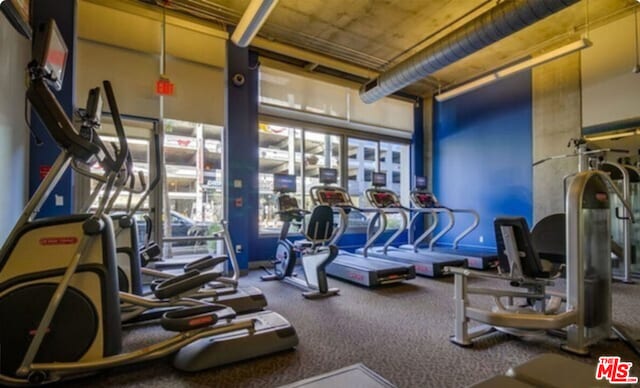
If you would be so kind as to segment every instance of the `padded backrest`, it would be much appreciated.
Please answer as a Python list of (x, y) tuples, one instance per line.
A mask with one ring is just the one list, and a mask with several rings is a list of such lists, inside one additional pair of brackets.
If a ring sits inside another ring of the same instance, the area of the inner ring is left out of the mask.
[(306, 238), (315, 244), (329, 241), (333, 234), (333, 211), (330, 206), (322, 205), (314, 207), (307, 225), (307, 229), (305, 234)]
[(531, 232), (531, 236), (532, 242), (541, 258), (549, 260), (553, 262), (562, 263), (566, 262), (566, 238), (565, 229), (566, 218), (564, 213), (556, 213), (548, 216), (540, 220), (533, 228)]
[(296, 198), (288, 194), (282, 194), (278, 196), (278, 210), (282, 212), (283, 212), (294, 209), (299, 209), (299, 206)]
[(512, 229), (515, 242), (515, 247), (518, 252), (522, 275), (526, 278), (532, 278), (549, 277), (548, 273), (544, 271), (536, 250), (532, 242), (528, 225), (525, 218), (521, 217), (499, 217), (494, 220), (494, 226), (498, 256), (500, 265), (502, 270), (508, 272), (511, 268), (509, 263), (519, 258), (508, 258), (506, 250), (506, 244), (502, 232), (502, 227), (506, 227)]

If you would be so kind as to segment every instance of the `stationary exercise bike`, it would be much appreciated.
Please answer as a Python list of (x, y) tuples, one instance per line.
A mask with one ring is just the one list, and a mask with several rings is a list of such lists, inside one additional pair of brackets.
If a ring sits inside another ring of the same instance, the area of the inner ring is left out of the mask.
[[(333, 210), (327, 206), (316, 206), (312, 212), (299, 208), (297, 200), (288, 193), (296, 192), (296, 177), (292, 175), (280, 174), (274, 174), (274, 192), (278, 193), (278, 215), (283, 223), (281, 229), (274, 262), (274, 273), (262, 276), (261, 279), (265, 281), (274, 280), (283, 280), (304, 290), (302, 295), (309, 299), (315, 299), (337, 295), (340, 289), (328, 287), (326, 272), (326, 268), (336, 257), (339, 249), (334, 245), (322, 245), (330, 240), (333, 234)], [(287, 236), (292, 223), (301, 224), (306, 214), (311, 214), (306, 231), (303, 234), (306, 240), (290, 241)], [(296, 277), (294, 270), (298, 256), (300, 256), (305, 280)]]

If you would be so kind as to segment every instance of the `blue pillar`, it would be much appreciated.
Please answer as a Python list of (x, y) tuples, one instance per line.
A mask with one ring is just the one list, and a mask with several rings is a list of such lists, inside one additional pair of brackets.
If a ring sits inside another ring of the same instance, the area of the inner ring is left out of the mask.
[[(410, 151), (410, 187), (414, 188), (414, 176), (425, 176), (424, 161), (424, 98), (418, 98), (414, 104), (414, 130), (411, 142)], [(419, 234), (424, 228), (424, 217), (422, 217), (415, 222), (415, 229)]]
[[(227, 81), (226, 116), (227, 122), (225, 134), (225, 155), (227, 215), (232, 240), (235, 246), (239, 264), (242, 269), (247, 269), (249, 260), (251, 256), (251, 249), (256, 247), (258, 236), (258, 205), (259, 197), (258, 174), (258, 76), (257, 55), (250, 53), (248, 49), (239, 48), (228, 40), (227, 45)], [(243, 77), (243, 82), (238, 81)]]
[(410, 153), (410, 165), (411, 185), (413, 185), (413, 176), (424, 176), (424, 126), (423, 113), (424, 101), (422, 98), (418, 98), (414, 104), (414, 130), (411, 142)]
[[(67, 114), (72, 118), (75, 84), (75, 44), (76, 28), (75, 24), (76, 14), (76, 0), (32, 0), (32, 21), (35, 32), (41, 23), (46, 23), (50, 18), (55, 20), (69, 50), (62, 90), (54, 93), (60, 104)], [(31, 117), (31, 126), (35, 135), (31, 137), (30, 148), (29, 181), (29, 192), (31, 196), (35, 192), (48, 168), (60, 153), (60, 150), (43, 125), (36, 113), (32, 110)], [(72, 210), (72, 175), (70, 169), (63, 176), (41, 209), (39, 217), (52, 216), (70, 214)]]

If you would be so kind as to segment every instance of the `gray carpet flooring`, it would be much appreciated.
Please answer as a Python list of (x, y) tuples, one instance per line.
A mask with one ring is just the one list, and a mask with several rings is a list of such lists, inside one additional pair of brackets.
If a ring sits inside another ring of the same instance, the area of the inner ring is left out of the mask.
[[(501, 333), (495, 333), (479, 341), (471, 348), (461, 348), (449, 342), (453, 320), (453, 278), (438, 280), (419, 278), (403, 284), (372, 290), (330, 279), (330, 286), (341, 288), (341, 296), (318, 300), (305, 300), (297, 288), (278, 282), (261, 282), (259, 277), (263, 272), (258, 270), (241, 279), (242, 284), (258, 286), (267, 296), (270, 309), (281, 313), (294, 325), (301, 341), (297, 349), (270, 356), (192, 374), (176, 372), (166, 359), (107, 372), (67, 384), (71, 386), (114, 387), (274, 387), (361, 362), (399, 387), (464, 387), (497, 374), (503, 374), (510, 367), (524, 362), (541, 353), (556, 353), (567, 355), (560, 348), (561, 340), (547, 336), (524, 340)], [(630, 285), (615, 283), (613, 287), (613, 301), (614, 319), (631, 328), (640, 328), (640, 284)], [(598, 355), (619, 355), (625, 360), (634, 362), (634, 376), (640, 376), (640, 359), (620, 341), (612, 340), (593, 347), (591, 356), (586, 358), (570, 357), (595, 365)], [(129, 349), (167, 335), (154, 327), (127, 331), (126, 343)], [(491, 302), (473, 299), (474, 303), (486, 304)], [(478, 284), (490, 282), (473, 280)], [(563, 286), (561, 279), (558, 288)]]

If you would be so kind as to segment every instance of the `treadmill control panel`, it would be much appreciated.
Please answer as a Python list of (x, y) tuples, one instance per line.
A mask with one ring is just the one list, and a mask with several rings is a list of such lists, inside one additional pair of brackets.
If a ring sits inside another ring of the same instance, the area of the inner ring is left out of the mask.
[(368, 197), (373, 206), (380, 208), (389, 208), (402, 207), (399, 200), (395, 193), (385, 190), (372, 190), (368, 195)]
[(327, 205), (332, 207), (337, 206), (347, 206), (351, 205), (350, 201), (347, 197), (344, 192), (340, 191), (330, 190), (322, 190), (318, 192), (319, 201), (321, 205)]
[(432, 193), (422, 192), (413, 192), (412, 197), (416, 205), (422, 208), (429, 208), (440, 207), (439, 203), (435, 197)]

